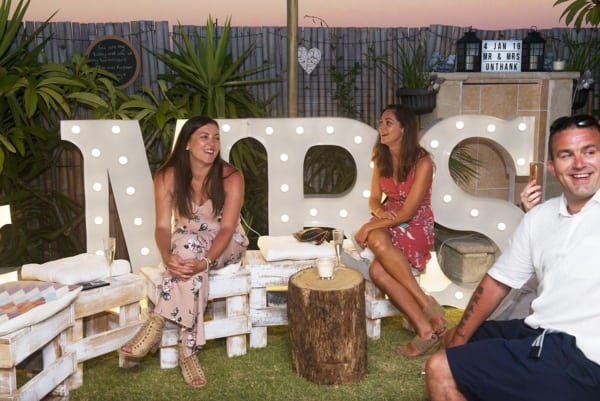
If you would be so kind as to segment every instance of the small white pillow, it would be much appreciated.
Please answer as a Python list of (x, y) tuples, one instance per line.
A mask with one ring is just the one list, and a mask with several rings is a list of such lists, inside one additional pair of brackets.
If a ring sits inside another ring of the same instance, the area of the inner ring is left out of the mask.
[(21, 267), (21, 278), (24, 280), (36, 280), (66, 284), (75, 284), (90, 281), (97, 280), (129, 273), (131, 269), (129, 262), (125, 260), (115, 260), (111, 266), (109, 266), (104, 256), (86, 253), (51, 261), (41, 264), (26, 264)]
[(319, 245), (309, 242), (301, 242), (295, 239), (292, 235), (287, 236), (260, 236), (257, 242), (258, 247), (265, 260), (269, 262), (283, 260), (302, 260), (335, 257), (335, 250), (332, 244), (326, 242)]

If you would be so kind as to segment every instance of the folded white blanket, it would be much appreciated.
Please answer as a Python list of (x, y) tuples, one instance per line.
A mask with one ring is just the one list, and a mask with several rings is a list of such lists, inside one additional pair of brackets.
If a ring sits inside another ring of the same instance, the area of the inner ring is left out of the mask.
[(131, 268), (130, 263), (126, 260), (114, 260), (113, 264), (109, 266), (104, 256), (87, 253), (83, 253), (75, 256), (50, 261), (42, 264), (26, 264), (21, 267), (21, 280), (36, 280), (66, 284), (74, 284), (126, 274), (131, 272)]
[(331, 257), (335, 257), (335, 250), (332, 244), (326, 242), (319, 245), (309, 242), (301, 242), (291, 236), (260, 236), (257, 242), (258, 247), (264, 259), (269, 262), (283, 260), (301, 260), (321, 258)]

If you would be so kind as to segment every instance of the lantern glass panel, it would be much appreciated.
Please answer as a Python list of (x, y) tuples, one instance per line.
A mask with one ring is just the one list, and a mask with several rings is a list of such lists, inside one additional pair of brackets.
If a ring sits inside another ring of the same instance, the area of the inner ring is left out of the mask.
[(545, 40), (541, 36), (536, 30), (531, 30), (523, 40), (523, 52), (522, 71), (542, 71), (544, 67)]
[(481, 40), (477, 37), (473, 31), (467, 31), (462, 38), (457, 41), (457, 71), (462, 72), (477, 72), (481, 70)]

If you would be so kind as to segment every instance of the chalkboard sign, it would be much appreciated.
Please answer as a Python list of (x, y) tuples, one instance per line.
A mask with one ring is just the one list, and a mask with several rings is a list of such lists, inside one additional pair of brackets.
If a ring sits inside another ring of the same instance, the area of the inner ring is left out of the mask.
[(105, 35), (92, 42), (88, 48), (86, 53), (92, 66), (98, 66), (112, 73), (117, 77), (118, 83), (117, 87), (124, 88), (132, 84), (138, 76), (140, 71), (140, 60), (137, 52), (130, 42), (121, 37), (114, 35)]

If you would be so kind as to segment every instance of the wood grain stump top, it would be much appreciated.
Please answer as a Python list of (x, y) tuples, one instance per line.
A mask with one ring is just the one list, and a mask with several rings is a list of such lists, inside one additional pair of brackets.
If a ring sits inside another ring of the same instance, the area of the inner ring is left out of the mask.
[(357, 382), (367, 374), (367, 368), (364, 278), (360, 272), (344, 267), (337, 267), (332, 280), (320, 280), (316, 268), (309, 268), (296, 273), (290, 277), (288, 288), (288, 323), (291, 342), (292, 364), (297, 374), (317, 384), (344, 384)]

